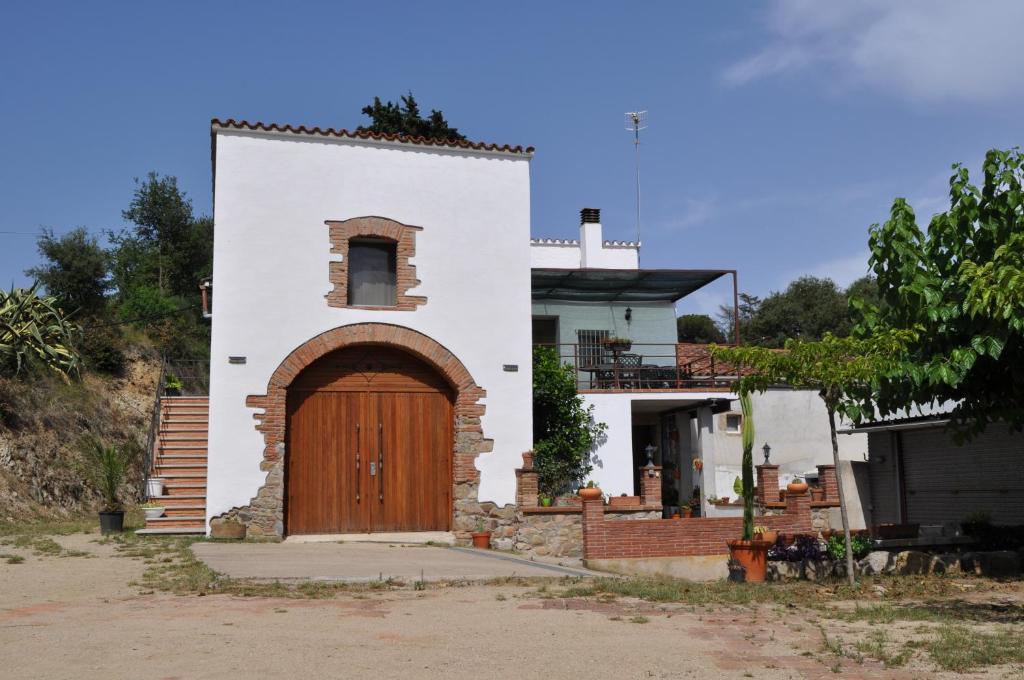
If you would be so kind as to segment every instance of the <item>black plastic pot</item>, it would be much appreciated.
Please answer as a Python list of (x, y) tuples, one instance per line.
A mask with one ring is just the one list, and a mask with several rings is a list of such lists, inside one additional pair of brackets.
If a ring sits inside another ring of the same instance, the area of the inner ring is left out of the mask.
[(105, 535), (113, 533), (118, 533), (123, 531), (124, 517), (124, 511), (116, 511), (112, 512), (99, 512), (101, 534)]

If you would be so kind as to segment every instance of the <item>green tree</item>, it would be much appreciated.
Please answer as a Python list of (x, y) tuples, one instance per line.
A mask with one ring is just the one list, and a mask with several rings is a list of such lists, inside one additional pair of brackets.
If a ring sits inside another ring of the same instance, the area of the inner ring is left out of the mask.
[[(750, 326), (758, 314), (762, 301), (758, 296), (741, 292), (738, 296), (738, 317), (741, 340), (747, 343), (750, 333)], [(717, 315), (722, 332), (731, 343), (735, 337), (735, 329), (734, 308), (730, 305), (720, 305)]]
[(709, 315), (701, 314), (686, 314), (677, 317), (677, 336), (678, 342), (703, 344), (716, 343), (725, 343), (727, 339)]
[(403, 95), (398, 103), (387, 102), (383, 104), (379, 97), (375, 97), (373, 103), (363, 108), (361, 112), (373, 121), (370, 125), (356, 128), (360, 131), (416, 137), (431, 139), (456, 141), (465, 139), (464, 135), (460, 134), (457, 128), (451, 127), (445, 119), (441, 111), (432, 110), (426, 118), (421, 116), (418, 104), (411, 92), (407, 95)]
[(550, 496), (565, 493), (580, 485), (592, 469), (591, 454), (606, 429), (606, 424), (593, 422), (593, 406), (585, 407), (576, 389), (576, 374), (574, 368), (560, 363), (557, 352), (551, 347), (535, 347), (533, 355), (533, 426), (535, 461), (540, 491)]
[(837, 412), (859, 422), (865, 414), (864, 405), (883, 380), (899, 375), (904, 368), (903, 357), (908, 344), (917, 337), (914, 330), (900, 330), (861, 339), (851, 337), (841, 338), (828, 333), (819, 341), (787, 340), (783, 353), (766, 347), (745, 346), (729, 348), (712, 346), (711, 351), (716, 360), (739, 366), (740, 377), (734, 386), (741, 396), (754, 391), (763, 392), (774, 385), (786, 384), (794, 388), (816, 390), (824, 402), (829, 422), (834, 463), (839, 484), (839, 498), (847, 552), (847, 570), (850, 583), (854, 583), (853, 554), (850, 544), (849, 522), (839, 462), (836, 420)]
[(81, 331), (59, 307), (55, 298), (51, 296), (41, 297), (37, 294), (40, 284), (36, 283), (29, 289), (12, 289), (8, 292), (0, 291), (0, 374), (7, 376), (20, 376), (28, 367), (39, 366), (51, 370), (66, 378), (78, 374), (79, 357), (75, 347)]
[(800, 338), (806, 340), (818, 340), (827, 332), (840, 336), (848, 335), (851, 325), (847, 297), (831, 279), (805, 276), (790, 283), (784, 291), (773, 293), (764, 299), (747, 330), (746, 341), (769, 347), (781, 347), (788, 338)]
[(26, 274), (41, 283), (49, 295), (53, 296), (61, 308), (75, 314), (88, 317), (101, 315), (105, 309), (107, 293), (111, 286), (109, 277), (110, 261), (108, 253), (100, 246), (96, 238), (90, 235), (85, 228), (77, 228), (61, 237), (56, 237), (52, 230), (44, 230), (37, 241), (37, 248), (44, 262), (37, 266), (26, 270)]
[(920, 329), (915, 342), (910, 345), (907, 373), (882, 382), (873, 403), (882, 414), (891, 414), (910, 405), (949, 400), (957, 404), (952, 414), (956, 435), (969, 436), (1000, 420), (1019, 432), (1024, 424), (1024, 164), (1020, 149), (988, 151), (983, 166), (982, 186), (971, 184), (968, 169), (956, 163), (949, 181), (950, 209), (933, 216), (926, 231), (921, 229), (908, 202), (897, 197), (885, 224), (870, 227), (870, 266), (877, 280), (882, 303), (875, 304), (863, 295), (852, 302), (860, 317), (854, 333), (864, 337), (897, 329)]
[(134, 225), (110, 236), (113, 246), (113, 280), (117, 293), (118, 308), (122, 320), (145, 323), (148, 332), (162, 349), (180, 354), (204, 355), (208, 350), (209, 327), (202, 321), (198, 299), (198, 284), (212, 273), (213, 222), (207, 217), (195, 217), (190, 199), (178, 187), (176, 178), (150, 173), (144, 181), (137, 181), (133, 198), (122, 216)]

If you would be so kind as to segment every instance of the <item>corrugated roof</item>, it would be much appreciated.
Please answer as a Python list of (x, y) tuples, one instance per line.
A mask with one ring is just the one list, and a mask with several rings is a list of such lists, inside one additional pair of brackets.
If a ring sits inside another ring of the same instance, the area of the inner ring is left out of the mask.
[(233, 119), (222, 120), (215, 118), (210, 121), (213, 129), (226, 129), (289, 133), (305, 135), (380, 141), (435, 147), (505, 153), (517, 155), (531, 155), (534, 151), (534, 146), (528, 146), (501, 144), (463, 140), (444, 140), (335, 128), (307, 127), (303, 125), (297, 126), (286, 124), (251, 122), (244, 120), (237, 121)]
[(534, 268), (531, 277), (533, 299), (595, 302), (614, 301), (628, 302), (663, 301), (674, 302), (732, 271), (724, 270), (662, 270), (610, 269), (562, 269)]

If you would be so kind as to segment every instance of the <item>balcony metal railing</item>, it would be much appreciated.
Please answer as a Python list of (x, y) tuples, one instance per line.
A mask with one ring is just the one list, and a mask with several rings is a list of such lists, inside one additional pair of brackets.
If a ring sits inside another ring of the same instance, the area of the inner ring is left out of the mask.
[(694, 351), (695, 345), (680, 345), (669, 343), (632, 343), (628, 346), (597, 342), (591, 343), (552, 344), (535, 343), (535, 347), (545, 347), (557, 353), (561, 364), (569, 365), (576, 369), (578, 391), (616, 390), (631, 391), (654, 390), (693, 390), (729, 388), (735, 377), (731, 366), (718, 366), (708, 351)]

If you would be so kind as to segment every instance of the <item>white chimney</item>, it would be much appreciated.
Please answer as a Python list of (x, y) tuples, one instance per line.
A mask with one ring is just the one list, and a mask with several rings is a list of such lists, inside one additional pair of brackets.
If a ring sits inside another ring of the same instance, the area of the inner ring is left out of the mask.
[(600, 220), (600, 209), (594, 208), (583, 208), (580, 212), (581, 219), (580, 230), (581, 268), (594, 268), (602, 266), (603, 258), (602, 250), (603, 246), (602, 226)]

